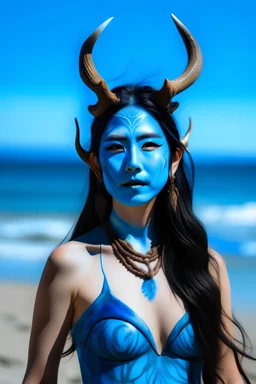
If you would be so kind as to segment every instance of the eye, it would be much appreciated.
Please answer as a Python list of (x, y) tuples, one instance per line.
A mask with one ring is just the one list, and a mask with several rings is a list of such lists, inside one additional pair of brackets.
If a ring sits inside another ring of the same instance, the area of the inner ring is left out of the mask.
[(149, 150), (153, 148), (157, 148), (161, 146), (162, 146), (162, 144), (158, 144), (153, 142), (146, 142), (143, 146), (143, 148), (148, 149), (149, 149)]
[(123, 149), (123, 146), (120, 144), (113, 144), (111, 145), (107, 147), (106, 146), (106, 150), (110, 151), (114, 151), (118, 150), (118, 151)]

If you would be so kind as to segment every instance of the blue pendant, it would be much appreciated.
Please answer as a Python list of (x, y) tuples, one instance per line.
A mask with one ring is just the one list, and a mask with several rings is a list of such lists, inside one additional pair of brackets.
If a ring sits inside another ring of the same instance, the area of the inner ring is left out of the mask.
[(143, 282), (141, 288), (141, 290), (144, 296), (148, 298), (149, 301), (153, 300), (155, 298), (157, 286), (155, 281), (152, 277), (151, 279), (145, 280)]

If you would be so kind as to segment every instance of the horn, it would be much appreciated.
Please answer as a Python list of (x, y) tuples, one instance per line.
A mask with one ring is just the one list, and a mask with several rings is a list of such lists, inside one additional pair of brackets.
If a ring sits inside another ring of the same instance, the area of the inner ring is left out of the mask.
[(181, 139), (180, 140), (187, 150), (188, 150), (188, 140), (192, 130), (192, 121), (190, 117), (189, 120), (189, 127), (184, 137)]
[(80, 131), (78, 122), (76, 118), (75, 119), (76, 129), (75, 146), (77, 152), (79, 156), (83, 161), (89, 165), (90, 165), (90, 153), (83, 149), (80, 143)]
[(76, 128), (75, 147), (77, 152), (80, 158), (87, 164), (88, 164), (96, 176), (99, 181), (101, 178), (101, 174), (100, 170), (96, 167), (95, 167), (94, 163), (93, 158), (95, 155), (93, 152), (89, 152), (83, 149), (80, 143), (80, 131), (78, 122), (76, 118), (75, 119)]
[(97, 95), (98, 99), (97, 103), (88, 107), (89, 112), (96, 117), (99, 117), (111, 104), (118, 103), (120, 100), (118, 96), (115, 93), (111, 92), (103, 78), (100, 76), (95, 67), (92, 58), (92, 52), (95, 44), (98, 38), (107, 25), (108, 25), (113, 18), (112, 16), (103, 23), (87, 38), (82, 47), (80, 52), (79, 61), (79, 67), (80, 75), (84, 83)]
[(188, 56), (188, 62), (183, 74), (174, 80), (170, 81), (166, 78), (161, 89), (153, 94), (153, 98), (156, 104), (161, 107), (167, 108), (169, 113), (172, 113), (177, 108), (177, 104), (170, 101), (176, 95), (186, 89), (193, 84), (198, 77), (201, 71), (203, 62), (202, 55), (199, 45), (195, 39), (186, 27), (172, 14), (170, 14), (182, 38), (186, 48)]

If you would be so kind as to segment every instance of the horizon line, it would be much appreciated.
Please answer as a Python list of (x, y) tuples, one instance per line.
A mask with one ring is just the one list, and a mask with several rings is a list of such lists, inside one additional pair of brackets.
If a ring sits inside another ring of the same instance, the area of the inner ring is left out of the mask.
[[(60, 148), (52, 147), (26, 147), (22, 148), (13, 146), (14, 147), (8, 147), (0, 147), (0, 162), (3, 163), (10, 162), (8, 163), (24, 162), (47, 163), (45, 162), (58, 163), (82, 163), (74, 148), (68, 147), (58, 147)], [(245, 163), (249, 165), (256, 165), (256, 154), (239, 153), (207, 152), (195, 151), (194, 153), (190, 151), (193, 160), (197, 163), (205, 164), (220, 163), (225, 163), (229, 164), (236, 163)]]

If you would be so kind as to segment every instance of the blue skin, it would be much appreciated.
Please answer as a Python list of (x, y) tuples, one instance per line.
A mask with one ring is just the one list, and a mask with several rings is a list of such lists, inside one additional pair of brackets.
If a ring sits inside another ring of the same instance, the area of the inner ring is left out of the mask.
[[(167, 182), (170, 169), (170, 151), (168, 143), (160, 125), (147, 111), (140, 107), (136, 106), (128, 106), (116, 113), (110, 121), (105, 130), (101, 138), (99, 150), (99, 161), (105, 186), (110, 195), (120, 203), (127, 207), (134, 207), (143, 205), (148, 203), (157, 196)], [(157, 241), (153, 227), (151, 222), (144, 227), (132, 225), (122, 219), (113, 208), (110, 218), (111, 223), (116, 229), (121, 237), (132, 243), (138, 251), (145, 253), (151, 247), (151, 241)], [(145, 186), (133, 187), (122, 186), (122, 184), (135, 179), (138, 179), (147, 183)]]
[[(140, 107), (136, 106), (128, 106), (116, 113), (110, 121), (101, 138), (99, 152), (99, 160), (101, 167), (105, 186), (110, 195), (119, 202), (127, 206), (138, 206), (146, 203), (152, 200), (162, 189), (166, 183), (168, 178), (170, 165), (170, 151), (168, 143), (160, 125), (150, 114)], [(147, 186), (133, 187), (125, 187), (120, 185), (134, 179), (138, 179), (146, 182)], [(118, 139), (113, 138), (114, 135), (123, 136)], [(139, 137), (143, 135), (147, 135), (147, 137)]]
[[(71, 330), (72, 336), (79, 358), (84, 383), (127, 384), (162, 383), (199, 384), (203, 360), (203, 354), (195, 339), (192, 326), (189, 321), (189, 316), (186, 312), (172, 329), (162, 348), (157, 348), (152, 332), (145, 321), (130, 307), (116, 297), (111, 291), (104, 270), (102, 259), (102, 253), (100, 253), (101, 266), (104, 277), (103, 288), (97, 299), (85, 311)], [(151, 223), (143, 225), (147, 207), (154, 203), (154, 199), (164, 186), (168, 178), (170, 165), (170, 150), (163, 131), (155, 119), (141, 108), (133, 106), (122, 109), (111, 119), (102, 136), (100, 144), (99, 157), (104, 183), (108, 191), (113, 196), (113, 209), (110, 218), (111, 222), (121, 236), (136, 245), (136, 250), (145, 253), (150, 246), (150, 239), (154, 239), (154, 229)], [(122, 187), (121, 184), (135, 178), (145, 181), (148, 185), (137, 188)], [(188, 380), (188, 366), (187, 359), (194, 357), (201, 359), (190, 364), (190, 377)], [(112, 135), (122, 135), (122, 138), (109, 140)], [(173, 171), (179, 159), (178, 155), (178, 160), (173, 162)], [(147, 134), (147, 138), (138, 137)]]

